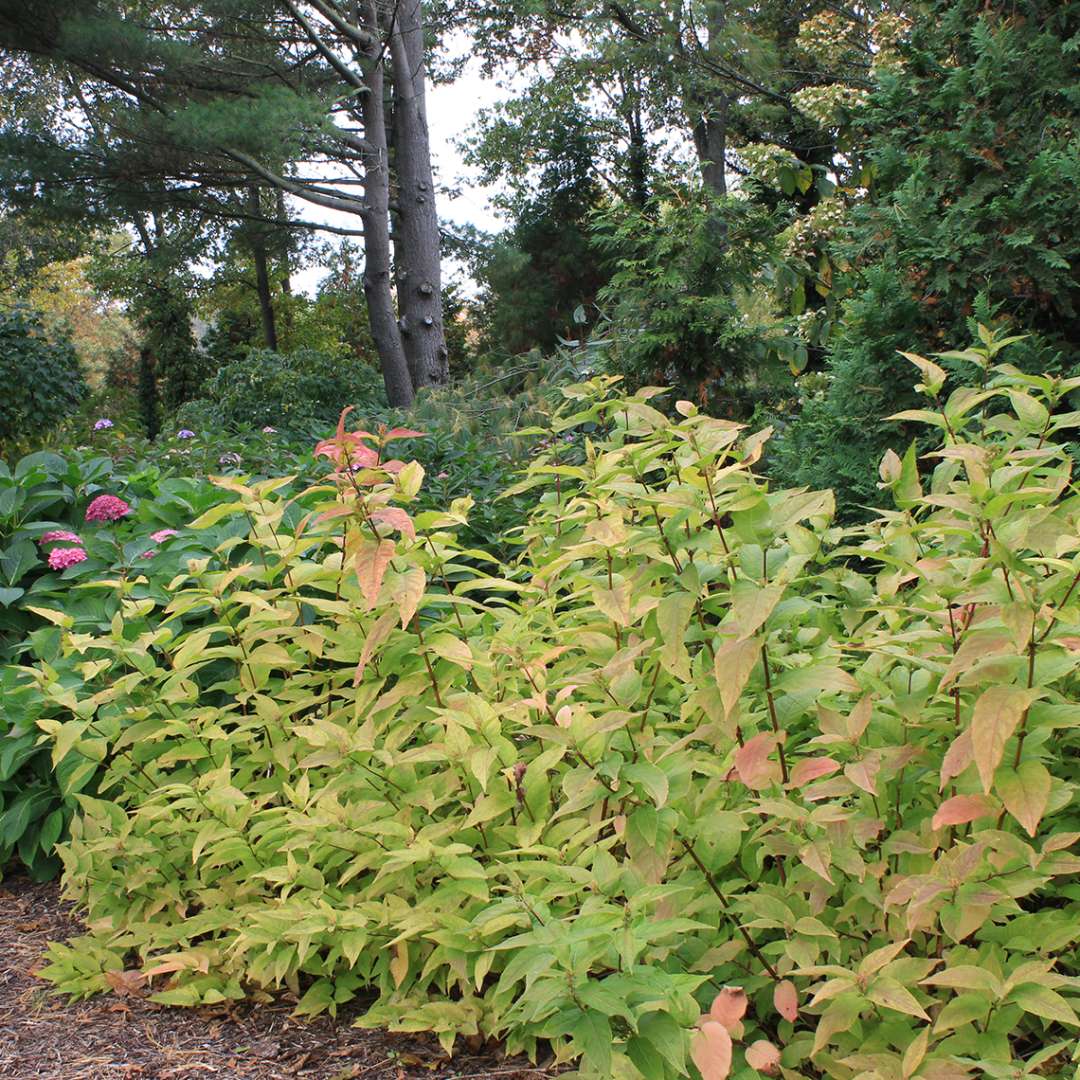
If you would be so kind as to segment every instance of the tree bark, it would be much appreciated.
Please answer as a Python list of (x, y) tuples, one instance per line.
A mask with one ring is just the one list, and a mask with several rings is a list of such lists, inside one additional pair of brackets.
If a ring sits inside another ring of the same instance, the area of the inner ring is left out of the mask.
[[(730, 98), (724, 90), (716, 88), (705, 95), (693, 94), (691, 98), (692, 114), (689, 118), (704, 183), (707, 189), (715, 195), (722, 197), (727, 194), (726, 161), (727, 132)], [(727, 19), (726, 0), (712, 0), (708, 7), (706, 53), (718, 60), (722, 59), (722, 46)]]
[(424, 57), (423, 22), (420, 0), (400, 0), (395, 27), (391, 29), (390, 52), (392, 65), (394, 162), (397, 185), (395, 244), (398, 307), (403, 345), (414, 386), (441, 385), (449, 380), (449, 363), (443, 323), (439, 224), (436, 209), (426, 105), (426, 67)]
[[(259, 224), (253, 222), (249, 231), (249, 243), (255, 267), (256, 284), (265, 341), (268, 348), (276, 352), (278, 348), (278, 342), (274, 309), (271, 289), (265, 236)], [(259, 190), (256, 185), (248, 185), (248, 201), (250, 213), (256, 217), (261, 216), (261, 202)]]
[[(389, 165), (386, 135), (382, 46), (378, 33), (373, 33), (371, 42), (363, 48), (365, 91), (362, 96), (362, 119), (369, 148), (364, 161), (364, 193), (365, 209), (363, 214), (365, 262), (363, 282), (372, 334), (380, 359), (388, 400), (392, 407), (405, 408), (411, 406), (414, 398), (414, 386), (397, 321), (392, 291), (389, 224)], [(376, 31), (378, 25), (375, 0), (365, 0), (362, 9), (367, 26)]]
[(698, 107), (696, 116), (693, 120), (693, 137), (703, 181), (707, 189), (716, 196), (727, 195), (726, 170), (725, 166), (728, 102), (726, 96), (718, 93), (710, 106)]

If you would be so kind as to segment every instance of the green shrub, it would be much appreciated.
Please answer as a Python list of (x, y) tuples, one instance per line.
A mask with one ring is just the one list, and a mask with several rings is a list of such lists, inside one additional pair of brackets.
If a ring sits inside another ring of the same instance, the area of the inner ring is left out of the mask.
[(75, 410), (88, 390), (75, 350), (69, 340), (46, 334), (39, 314), (25, 307), (17, 307), (11, 310), (0, 310), (0, 383), (5, 388), (0, 400), (0, 444), (14, 443), (26, 445), (35, 441), (66, 416)]
[(363, 415), (381, 414), (387, 408), (381, 375), (374, 367), (356, 360), (345, 360), (316, 350), (304, 349), (285, 355), (262, 349), (252, 349), (242, 358), (230, 362), (206, 382), (202, 398), (181, 409), (177, 415), (178, 427), (215, 422), (230, 429), (259, 428), (267, 425), (306, 432), (314, 426), (333, 424), (344, 407), (352, 404)]
[(719, 416), (747, 420), (759, 404), (774, 399), (780, 387), (790, 385), (790, 376), (767, 341), (763, 325), (749, 316), (749, 291), (754, 285), (754, 275), (768, 259), (769, 238), (776, 226), (764, 211), (743, 199), (711, 200), (702, 190), (673, 188), (656, 206), (654, 215), (622, 206), (599, 218), (594, 242), (615, 263), (609, 283), (600, 291), (598, 302), (609, 318), (596, 331), (606, 341), (607, 369), (624, 376), (630, 386), (666, 385)]
[(122, 598), (121, 617), (99, 634), (78, 633), (60, 604), (52, 616), (81, 684), (41, 662), (33, 670), (54, 755), (104, 766), (97, 796), (83, 796), (63, 856), (67, 892), (87, 911), (90, 935), (52, 950), (46, 977), (72, 995), (143, 984), (160, 1003), (211, 1004), (263, 987), (289, 986), (306, 1014), (334, 1008), (362, 991), (377, 995), (361, 1023), (435, 1032), (448, 1048), (458, 1034), (487, 1033), (534, 1054), (543, 1041), (594, 1078), (704, 1076), (787, 1070), (787, 1076), (1072, 1076), (1076, 1044), (1080, 926), (1076, 707), (1080, 597), (1080, 503), (1060, 439), (1080, 422), (1057, 407), (1077, 382), (1031, 377), (996, 362), (995, 342), (958, 358), (978, 367), (976, 385), (939, 396), (946, 372), (920, 357), (927, 423), (940, 440), (922, 475), (915, 455), (885, 455), (880, 471), (898, 506), (855, 534), (834, 527), (829, 492), (773, 491), (754, 472), (766, 440), (681, 403), (674, 421), (648, 405), (649, 392), (614, 399), (606, 379), (573, 388), (519, 491), (533, 499), (519, 563), (478, 570), (455, 538), (470, 505), (410, 514), (422, 470), (391, 459), (401, 433), (341, 435), (321, 448), (350, 468), (297, 505), (278, 482), (220, 481), (229, 499), (192, 526), (213, 531), (234, 519), (247, 527), (186, 566), (165, 597), (147, 595), (139, 574), (109, 583)]

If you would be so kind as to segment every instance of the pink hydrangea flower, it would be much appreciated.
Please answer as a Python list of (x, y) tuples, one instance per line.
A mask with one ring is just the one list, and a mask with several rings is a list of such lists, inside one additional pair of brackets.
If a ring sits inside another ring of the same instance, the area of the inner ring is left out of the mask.
[(154, 558), (157, 553), (157, 548), (153, 549), (149, 549), (141, 553), (141, 558), (146, 559)]
[(87, 555), (84, 549), (79, 547), (71, 548), (55, 548), (50, 551), (48, 557), (48, 566), (54, 570), (62, 570), (87, 560)]
[(121, 498), (111, 495), (99, 495), (89, 505), (85, 514), (85, 521), (90, 522), (113, 522), (131, 513), (131, 506)]
[(46, 532), (39, 540), (39, 544), (44, 545), (61, 542), (78, 545), (82, 545), (83, 542), (77, 534), (67, 530), (53, 530)]
[(150, 538), (156, 543), (160, 544), (172, 537), (178, 535), (177, 530), (166, 528), (150, 534)]

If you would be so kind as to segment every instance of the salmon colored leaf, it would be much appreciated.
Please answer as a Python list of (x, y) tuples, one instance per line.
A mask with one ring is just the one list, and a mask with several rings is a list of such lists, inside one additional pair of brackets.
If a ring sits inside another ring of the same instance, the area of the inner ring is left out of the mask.
[(747, 1011), (748, 999), (744, 990), (740, 987), (725, 987), (714, 999), (708, 1015), (709, 1019), (721, 1023), (729, 1033), (733, 1033), (737, 1025), (741, 1028), (740, 1022)]
[(783, 1018), (793, 1023), (798, 1019), (798, 993), (794, 984), (789, 980), (782, 980), (776, 984), (773, 996), (774, 1007)]
[(753, 1069), (768, 1076), (776, 1075), (779, 1070), (781, 1055), (777, 1047), (767, 1040), (758, 1040), (748, 1047), (745, 1054), (747, 1064)]
[(986, 797), (978, 795), (958, 795), (947, 800), (939, 807), (932, 820), (932, 828), (936, 830), (944, 827), (965, 824), (981, 818), (994, 815), (998, 810)]
[(723, 1025), (715, 1021), (706, 1021), (691, 1039), (691, 1056), (701, 1075), (703, 1080), (726, 1080), (730, 1072), (732, 1062), (733, 1046), (731, 1037)]

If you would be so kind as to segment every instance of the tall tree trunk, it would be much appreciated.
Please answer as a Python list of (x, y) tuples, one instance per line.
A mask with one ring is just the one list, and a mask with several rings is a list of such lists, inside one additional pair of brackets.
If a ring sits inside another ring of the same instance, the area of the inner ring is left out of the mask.
[(639, 99), (635, 89), (635, 97), (630, 106), (628, 118), (629, 139), (628, 166), (630, 181), (630, 196), (635, 207), (639, 210), (644, 210), (648, 202), (649, 193), (648, 184), (648, 151)]
[(718, 196), (726, 195), (727, 189), (725, 165), (728, 103), (726, 96), (718, 92), (713, 101), (706, 104), (695, 102), (697, 115), (693, 119), (693, 136), (703, 182), (708, 190)]
[[(253, 221), (249, 231), (249, 243), (255, 267), (256, 284), (265, 341), (268, 348), (275, 352), (279, 349), (268, 265), (266, 239), (260, 223)], [(256, 184), (248, 185), (248, 210), (254, 219), (262, 216), (260, 192)]]
[(364, 50), (364, 84), (362, 114), (367, 148), (364, 163), (364, 191), (366, 207), (363, 215), (365, 260), (364, 287), (372, 335), (380, 358), (388, 400), (392, 407), (408, 408), (414, 400), (414, 386), (397, 321), (392, 292), (389, 223), (389, 167), (386, 135), (382, 51), (375, 0), (365, 0), (362, 7), (365, 22), (374, 39)]
[[(727, 130), (730, 105), (729, 96), (721, 88), (711, 88), (705, 94), (695, 93), (691, 96), (691, 122), (694, 141), (701, 169), (703, 181), (707, 189), (717, 196), (725, 196), (727, 192), (726, 165)], [(708, 6), (707, 23), (708, 40), (706, 49), (710, 57), (722, 62), (727, 18), (726, 0), (711, 0)]]
[(439, 222), (436, 211), (426, 106), (426, 67), (424, 57), (423, 24), (420, 0), (400, 0), (390, 43), (394, 97), (393, 110), (394, 163), (398, 189), (395, 240), (398, 304), (403, 344), (414, 386), (441, 385), (449, 380), (449, 363), (443, 323)]
[(280, 225), (281, 246), (280, 251), (280, 270), (281, 274), (280, 283), (282, 291), (285, 296), (292, 296), (291, 269), (291, 240), (289, 231), (287, 227), (289, 220), (284, 193), (280, 188), (275, 191), (276, 199), (276, 217)]

